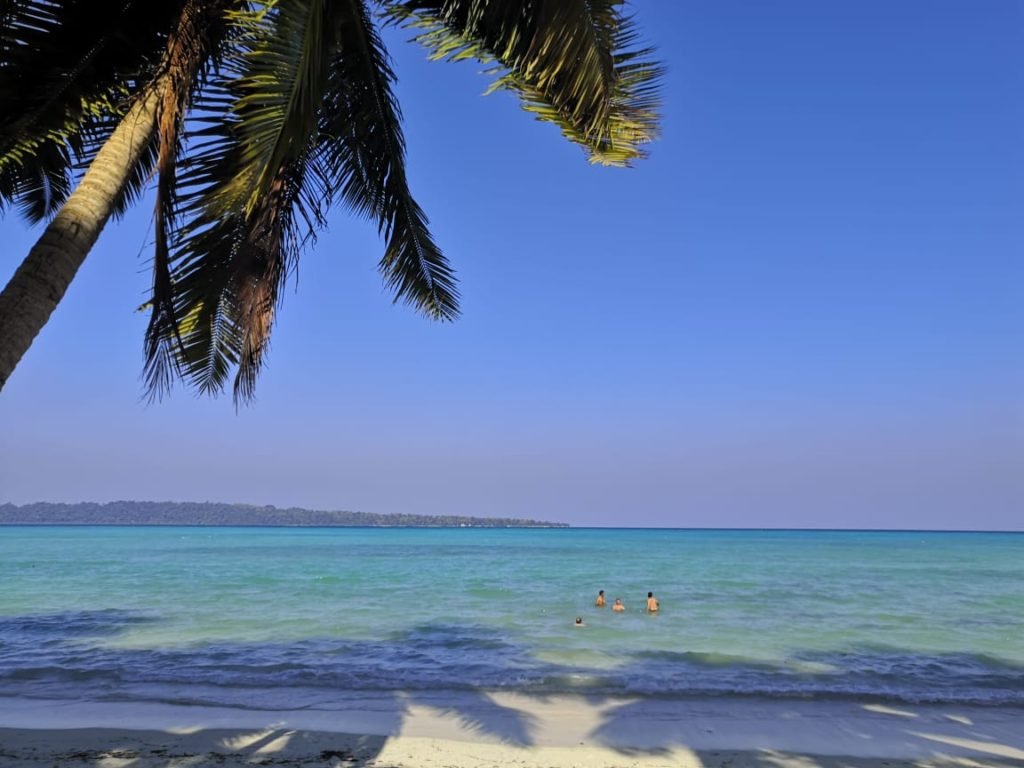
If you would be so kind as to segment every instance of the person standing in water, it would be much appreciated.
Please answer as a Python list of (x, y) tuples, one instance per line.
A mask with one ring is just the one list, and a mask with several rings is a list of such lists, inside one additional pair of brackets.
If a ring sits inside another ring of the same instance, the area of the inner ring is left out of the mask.
[(613, 605), (612, 610), (614, 612), (624, 612), (625, 608), (620, 598), (616, 598)]
[(660, 606), (658, 600), (653, 597), (653, 592), (648, 592), (647, 600), (646, 605), (646, 611), (649, 613), (655, 613), (659, 611)]
[(595, 603), (595, 607), (605, 607), (606, 605), (605, 593), (604, 590), (599, 590)]

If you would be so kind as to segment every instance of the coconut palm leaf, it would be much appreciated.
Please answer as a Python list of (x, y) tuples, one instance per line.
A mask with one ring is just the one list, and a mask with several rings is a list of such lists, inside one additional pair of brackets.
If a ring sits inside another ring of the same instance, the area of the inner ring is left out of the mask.
[(659, 82), (664, 70), (652, 58), (652, 49), (640, 46), (634, 22), (623, 12), (624, 0), (403, 0), (384, 3), (388, 19), (417, 31), (416, 40), (430, 49), (432, 58), (448, 60), (474, 59), (494, 66), (489, 71), (497, 77), (491, 89), (511, 90), (538, 119), (556, 124), (566, 137), (584, 147), (593, 163), (627, 166), (646, 155), (642, 146), (657, 136), (659, 115)]
[[(195, 89), (202, 84), (211, 68), (219, 63), (238, 26), (228, 20), (235, 16), (245, 18), (248, 9), (244, 2), (229, 0), (185, 0), (180, 17), (170, 32), (160, 69), (161, 75), (152, 85), (159, 90), (159, 104), (157, 112), (158, 136), (155, 149), (158, 178), (156, 187), (155, 244), (153, 263), (152, 316), (151, 325), (166, 325), (174, 330), (177, 339), (172, 279), (170, 269), (170, 232), (174, 229), (177, 171), (184, 144), (183, 133), (186, 118)], [(167, 375), (173, 370), (172, 359), (167, 359), (157, 369), (160, 375)], [(167, 351), (156, 345), (152, 351), (152, 355), (165, 355)], [(170, 381), (164, 381), (157, 387), (166, 389)]]
[(401, 126), (401, 111), (392, 89), (396, 78), (386, 51), (363, 2), (344, 0), (351, 10), (349, 23), (343, 25), (340, 52), (332, 59), (330, 85), (322, 112), (321, 133), (326, 139), (323, 146), (333, 188), (340, 189), (342, 198), (352, 211), (373, 218), (388, 244), (379, 266), (397, 301), (405, 301), (431, 318), (452, 321), (458, 314), (458, 297), (453, 270), (432, 238), (426, 216), (411, 194), (405, 171), (405, 142)]
[(71, 181), (68, 170), (73, 163), (68, 146), (58, 142), (43, 142), (35, 148), (35, 155), (32, 162), (10, 166), (5, 173), (0, 173), (0, 210), (8, 202), (15, 202), (26, 220), (34, 223), (48, 217), (70, 193)]
[[(130, 106), (130, 95), (149, 79), (163, 49), (167, 31), (180, 6), (180, 0), (3, 0), (0, 6), (0, 209), (16, 201), (25, 217), (33, 221), (48, 217), (61, 205), (71, 188), (75, 170), (87, 165)], [(149, 175), (141, 172), (134, 178), (127, 197), (139, 193), (139, 181)]]
[(404, 146), (398, 108), (390, 88), (395, 78), (363, 1), (291, 0), (286, 4), (262, 6), (244, 19), (249, 34), (226, 61), (223, 79), (205, 91), (192, 158), (181, 176), (175, 210), (183, 223), (175, 235), (170, 261), (174, 311), (153, 318), (147, 338), (147, 385), (151, 396), (162, 396), (177, 372), (203, 393), (220, 393), (233, 369), (235, 401), (251, 399), (287, 276), (293, 270), (304, 245), (322, 227), (327, 209), (338, 198), (353, 210), (374, 219), (387, 242), (381, 267), (397, 298), (407, 300), (432, 317), (451, 318), (458, 311), (451, 269), (429, 235), (426, 219), (409, 192), (404, 170)]
[[(235, 15), (234, 24), (244, 31), (227, 57), (220, 79), (212, 82), (198, 104), (204, 114), (193, 136), (194, 152), (180, 178), (174, 210), (183, 223), (173, 236), (170, 262), (174, 313), (162, 317), (154, 313), (147, 337), (147, 386), (152, 395), (161, 396), (177, 371), (204, 393), (220, 392), (233, 368), (238, 367), (234, 388), (239, 399), (248, 397), (263, 358), (284, 279), (297, 258), (301, 242), (314, 233), (326, 194), (310, 152), (311, 136), (316, 136), (317, 112), (327, 78), (327, 52), (336, 46), (338, 22), (328, 0), (298, 0), (277, 6), (257, 3), (253, 10)], [(298, 228), (307, 223), (304, 236)]]

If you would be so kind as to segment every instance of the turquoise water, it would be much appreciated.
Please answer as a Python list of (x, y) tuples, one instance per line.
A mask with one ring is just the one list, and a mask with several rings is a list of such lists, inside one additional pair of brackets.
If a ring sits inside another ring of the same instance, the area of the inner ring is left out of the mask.
[[(1024, 534), (617, 530), (0, 527), (0, 690), (9, 695), (246, 704), (255, 688), (267, 690), (261, 705), (303, 706), (342, 690), (510, 689), (537, 692), (643, 693), (653, 695), (864, 696), (895, 700), (1024, 703)], [(627, 605), (624, 615), (593, 608), (594, 595), (601, 588)], [(664, 610), (654, 617), (641, 612), (647, 590), (654, 590)], [(572, 626), (578, 614), (587, 626)]]

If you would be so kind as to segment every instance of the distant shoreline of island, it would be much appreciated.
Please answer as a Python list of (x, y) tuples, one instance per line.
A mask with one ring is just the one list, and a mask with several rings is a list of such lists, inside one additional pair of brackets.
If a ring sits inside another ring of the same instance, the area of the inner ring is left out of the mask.
[(412, 528), (568, 528), (569, 524), (520, 518), (493, 518), (453, 515), (382, 514), (365, 512), (317, 510), (209, 502), (178, 502), (116, 501), (104, 503), (83, 502), (71, 504), (41, 502), (23, 505), (0, 504), (0, 525), (76, 525), (121, 526), (290, 527)]

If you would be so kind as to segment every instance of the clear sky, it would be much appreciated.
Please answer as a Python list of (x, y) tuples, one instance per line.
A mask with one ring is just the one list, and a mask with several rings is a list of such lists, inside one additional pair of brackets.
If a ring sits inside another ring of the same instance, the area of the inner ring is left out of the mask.
[[(667, 63), (663, 137), (643, 164), (629, 171), (594, 168), (552, 128), (532, 121), (508, 95), (480, 97), (487, 84), (475, 65), (436, 65), (392, 32), (409, 145), (411, 182), (461, 280), (464, 315), (455, 325), (437, 325), (390, 301), (374, 268), (382, 248), (372, 227), (341, 212), (302, 262), (297, 287), (287, 298), (255, 404), (236, 412), (229, 397), (202, 401), (180, 388), (160, 406), (140, 402), (144, 316), (135, 312), (147, 290), (151, 200), (106, 232), (55, 314), (0, 396), (0, 501), (213, 500), (385, 512), (525, 516), (596, 525), (959, 528), (1024, 529), (1024, 1), (636, 0), (640, 23)], [(0, 279), (6, 282), (35, 236), (11, 216), (1, 223)]]

